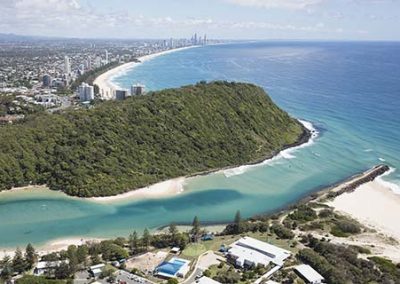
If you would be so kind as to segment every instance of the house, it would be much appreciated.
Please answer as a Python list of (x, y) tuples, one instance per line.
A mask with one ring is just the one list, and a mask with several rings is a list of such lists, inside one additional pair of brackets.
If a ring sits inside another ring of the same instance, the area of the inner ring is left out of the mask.
[(303, 265), (299, 265), (294, 268), (295, 270), (299, 275), (302, 278), (307, 282), (305, 283), (315, 284), (319, 284), (324, 283), (325, 280), (323, 276), (322, 276), (315, 270), (310, 266), (309, 265), (301, 264)]
[(117, 268), (121, 267), (120, 266), (120, 262), (118, 261), (114, 261), (110, 263), (112, 264), (110, 265), (112, 265)]
[(189, 272), (190, 268), (190, 261), (174, 257), (168, 261), (164, 261), (159, 265), (156, 267), (155, 271), (155, 275), (158, 276), (165, 278), (175, 278), (179, 277), (184, 278), (187, 273)]
[(179, 247), (174, 247), (169, 251), (174, 254), (179, 254), (181, 250), (180, 249)]
[(201, 241), (206, 241), (213, 240), (214, 238), (214, 234), (209, 232), (205, 234), (204, 234), (201, 239), (203, 240)]
[(221, 283), (210, 278), (205, 276), (200, 277), (202, 278), (197, 279), (194, 283), (201, 284), (221, 284)]
[(228, 249), (225, 244), (222, 244), (219, 249), (219, 252), (225, 253), (229, 250)]
[(244, 237), (233, 243), (228, 251), (227, 256), (228, 260), (238, 267), (252, 267), (260, 265), (263, 266), (267, 266), (271, 262), (276, 265), (282, 266), (285, 260), (291, 255), (290, 251), (285, 250), (265, 242), (260, 241), (250, 237)]
[(89, 272), (92, 276), (96, 278), (96, 277), (100, 276), (100, 275), (102, 272), (105, 266), (105, 264), (96, 264), (98, 265), (94, 265), (89, 268)]
[[(59, 266), (60, 266), (63, 261), (41, 261), (37, 263), (37, 264), (33, 271), (35, 276), (40, 276), (47, 273), (50, 273)], [(66, 263), (68, 263), (68, 261), (64, 261)]]

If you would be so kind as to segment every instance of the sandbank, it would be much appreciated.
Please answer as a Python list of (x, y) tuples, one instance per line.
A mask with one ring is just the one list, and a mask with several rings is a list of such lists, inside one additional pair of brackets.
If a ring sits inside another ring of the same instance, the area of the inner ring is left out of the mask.
[(159, 198), (173, 196), (183, 192), (185, 180), (184, 176), (179, 178), (171, 179), (166, 181), (160, 182), (150, 186), (130, 191), (120, 194), (112, 196), (101, 197), (97, 197), (85, 198), (85, 199), (101, 203), (107, 203), (125, 201), (129, 201), (145, 199), (152, 198)]

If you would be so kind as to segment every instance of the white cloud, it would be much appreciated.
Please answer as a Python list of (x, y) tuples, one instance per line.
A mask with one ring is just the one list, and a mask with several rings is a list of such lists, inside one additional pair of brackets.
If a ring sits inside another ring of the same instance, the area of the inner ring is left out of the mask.
[(18, 10), (26, 10), (30, 9), (33, 10), (50, 11), (63, 12), (67, 12), (75, 10), (79, 10), (81, 7), (78, 1), (76, 0), (18, 0), (13, 2), (15, 2), (15, 8)]
[[(173, 37), (188, 36), (195, 32), (206, 32), (217, 37), (248, 38), (289, 37), (289, 38), (328, 37), (343, 33), (348, 34), (352, 32), (337, 27), (331, 20), (339, 21), (345, 16), (340, 12), (327, 11), (322, 15), (314, 11), (319, 11), (318, 3), (327, 2), (331, 0), (216, 0), (233, 2), (239, 5), (252, 5), (257, 7), (293, 9), (303, 9), (307, 17), (306, 21), (291, 20), (286, 18), (271, 20), (244, 18), (240, 20), (230, 17), (187, 17), (177, 16), (173, 13), (169, 15), (165, 12), (164, 16), (155, 17), (151, 15), (143, 15), (138, 11), (116, 9), (110, 10), (100, 10), (83, 0), (0, 0), (0, 32), (33, 35), (76, 37), (119, 37), (123, 38), (142, 37)], [(371, 22), (367, 15), (363, 16)], [(358, 0), (342, 0), (346, 1), (360, 1)], [(378, 0), (364, 0), (368, 1), (380, 1)]]
[(249, 6), (267, 8), (267, 9), (272, 8), (294, 9), (298, 10), (299, 9), (304, 9), (309, 7), (320, 3), (324, 1), (325, 0), (225, 0), (228, 1), (228, 2), (244, 6)]
[[(276, 31), (306, 31), (310, 32), (320, 30), (324, 28), (324, 24), (318, 23), (312, 26), (298, 26), (287, 23), (277, 23), (258, 21), (228, 21), (220, 19), (216, 20), (209, 18), (189, 18), (177, 19), (169, 16), (161, 17), (148, 17), (141, 15), (133, 14), (128, 11), (110, 11), (102, 13), (91, 7), (81, 5), (81, 1), (75, 0), (0, 0), (1, 7), (7, 7), (7, 13), (0, 13), (0, 27), (9, 27), (9, 32), (28, 34), (91, 37), (112, 35), (113, 36), (121, 36), (128, 31), (127, 37), (136, 36), (132, 33), (141, 29), (161, 31), (168, 33), (171, 31), (180, 31), (189, 34), (195, 30), (202, 31), (209, 30), (218, 31), (222, 30), (241, 31), (245, 30)], [(283, 0), (287, 6), (289, 2), (299, 2), (299, 0)], [(315, 0), (307, 0), (308, 3)]]

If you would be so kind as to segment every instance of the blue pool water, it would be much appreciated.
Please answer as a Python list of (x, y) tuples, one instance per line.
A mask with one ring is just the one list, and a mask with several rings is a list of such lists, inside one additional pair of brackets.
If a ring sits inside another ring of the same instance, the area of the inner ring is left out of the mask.
[(204, 222), (222, 222), (232, 220), (237, 209), (245, 216), (274, 211), (314, 191), (383, 162), (391, 166), (394, 170), (385, 179), (394, 190), (400, 190), (400, 43), (382, 42), (285, 42), (279, 41), (221, 45), (190, 49), (159, 57), (143, 64), (116, 79), (115, 82), (123, 87), (139, 82), (154, 90), (194, 83), (201, 80), (231, 80), (251, 82), (264, 87), (274, 101), (295, 117), (312, 122), (319, 132), (318, 138), (310, 145), (287, 153), (262, 166), (193, 178), (189, 180), (183, 193), (171, 198), (126, 202), (119, 204), (100, 205), (55, 194), (48, 195), (17, 194), (7, 198), (0, 197), (0, 247), (23, 245), (29, 242), (40, 244), (53, 239), (74, 236), (107, 237), (129, 234), (134, 228), (139, 231), (147, 227), (152, 229), (173, 222), (190, 222), (196, 214)]
[(159, 265), (156, 269), (158, 273), (161, 273), (173, 276), (175, 276), (178, 272), (186, 263), (187, 262), (174, 258), (169, 261), (165, 261)]

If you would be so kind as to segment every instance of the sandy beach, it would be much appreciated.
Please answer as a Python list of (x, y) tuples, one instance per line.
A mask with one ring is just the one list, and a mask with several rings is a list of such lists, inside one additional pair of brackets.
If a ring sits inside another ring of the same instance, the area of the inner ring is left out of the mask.
[[(72, 238), (59, 239), (51, 241), (41, 246), (35, 246), (35, 250), (40, 256), (48, 254), (54, 252), (58, 252), (62, 250), (67, 250), (68, 246), (73, 245), (79, 246), (89, 242), (99, 242), (105, 239), (95, 238), (88, 238), (70, 237)], [(5, 248), (5, 249), (0, 250), (0, 259), (7, 255), (8, 256), (13, 257), (15, 253), (15, 250)], [(21, 250), (24, 251), (25, 247), (20, 247)]]
[(121, 65), (100, 75), (100, 76), (96, 78), (93, 84), (99, 86), (100, 94), (101, 98), (107, 100), (113, 99), (115, 90), (119, 88), (116, 84), (112, 83), (113, 78), (123, 74), (136, 67), (146, 61), (148, 61), (157, 57), (179, 51), (185, 50), (191, 48), (198, 47), (196, 46), (189, 46), (185, 47), (177, 48), (156, 53), (148, 55), (143, 56), (138, 58), (139, 62), (129, 62)]
[(184, 189), (185, 177), (177, 178), (165, 181), (146, 187), (130, 191), (120, 194), (112, 196), (102, 197), (97, 197), (85, 198), (88, 200), (97, 202), (102, 203), (108, 203), (122, 201), (130, 201), (151, 198), (159, 198), (173, 196), (177, 194), (182, 193)]
[(99, 203), (110, 203), (129, 202), (137, 200), (156, 198), (161, 198), (173, 196), (182, 193), (184, 189), (185, 177), (178, 178), (172, 179), (166, 181), (160, 182), (156, 184), (141, 188), (129, 191), (128, 192), (112, 196), (83, 198), (80, 197), (70, 196), (60, 191), (54, 191), (45, 186), (36, 185), (14, 188), (13, 189), (0, 192), (0, 199), (6, 199), (10, 198), (14, 199), (19, 197), (22, 198), (27, 198), (49, 196), (61, 198), (67, 198), (83, 200)]
[(352, 192), (343, 194), (335, 198), (333, 201), (327, 202), (328, 205), (345, 214), (347, 214), (356, 219), (363, 224), (373, 228), (384, 234), (392, 237), (400, 241), (400, 223), (398, 219), (400, 215), (400, 195), (393, 192), (391, 188), (388, 187), (386, 182), (381, 181), (381, 177), (379, 177), (373, 181), (363, 184)]

